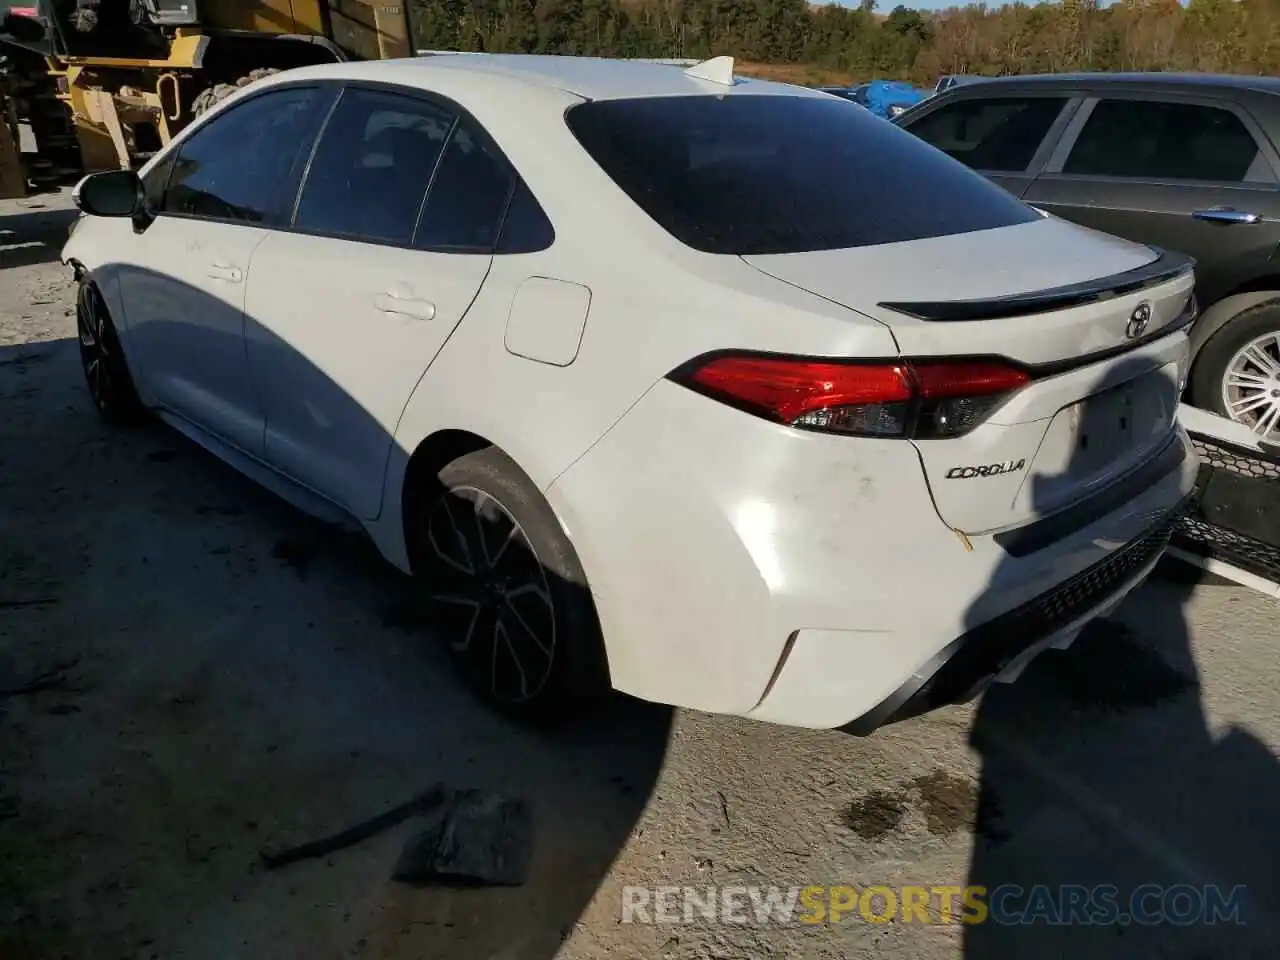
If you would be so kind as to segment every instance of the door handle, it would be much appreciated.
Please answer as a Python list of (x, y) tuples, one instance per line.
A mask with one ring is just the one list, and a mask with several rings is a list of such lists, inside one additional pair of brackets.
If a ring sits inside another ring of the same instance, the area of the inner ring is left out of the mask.
[(422, 320), (432, 320), (436, 309), (434, 303), (424, 299), (407, 296), (392, 292), (387, 292), (373, 296), (373, 304), (377, 310), (386, 314), (407, 316)]
[(235, 283), (241, 282), (243, 278), (243, 273), (239, 268), (220, 262), (216, 262), (208, 267), (208, 276), (213, 279), (217, 279)]
[(1192, 213), (1192, 217), (1199, 220), (1229, 224), (1255, 224), (1261, 220), (1260, 214), (1223, 207), (1216, 207), (1207, 209), (1196, 210)]

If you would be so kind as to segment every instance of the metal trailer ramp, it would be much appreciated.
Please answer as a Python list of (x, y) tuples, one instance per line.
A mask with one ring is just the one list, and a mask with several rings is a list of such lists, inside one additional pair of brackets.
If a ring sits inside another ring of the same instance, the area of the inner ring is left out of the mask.
[(1168, 555), (1280, 599), (1280, 452), (1261, 447), (1248, 429), (1227, 419), (1184, 405), (1179, 409), (1179, 418), (1191, 436), (1202, 462), (1195, 495), (1177, 527)]

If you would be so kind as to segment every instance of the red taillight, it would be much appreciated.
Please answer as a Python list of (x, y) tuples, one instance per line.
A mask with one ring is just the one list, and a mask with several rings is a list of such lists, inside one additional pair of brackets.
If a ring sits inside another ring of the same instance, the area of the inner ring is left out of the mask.
[(698, 391), (768, 419), (802, 428), (856, 435), (925, 439), (958, 436), (971, 430), (1030, 378), (1024, 371), (994, 361), (891, 361), (871, 363), (728, 354), (689, 364), (672, 374), (672, 378)]
[(856, 365), (804, 360), (788, 360), (747, 356), (724, 356), (694, 369), (688, 379), (704, 388), (767, 410), (779, 420), (789, 422), (814, 410), (838, 406), (908, 401), (912, 394), (905, 369), (899, 366)]
[(1009, 393), (1026, 384), (1030, 378), (1024, 371), (994, 362), (930, 362), (910, 364), (921, 396), (927, 398), (948, 398), (986, 396)]

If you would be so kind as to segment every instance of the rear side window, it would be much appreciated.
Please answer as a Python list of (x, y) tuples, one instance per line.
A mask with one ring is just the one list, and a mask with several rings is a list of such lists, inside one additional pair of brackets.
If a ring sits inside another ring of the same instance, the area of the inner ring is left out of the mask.
[(545, 250), (553, 244), (555, 236), (554, 228), (540, 205), (523, 181), (518, 181), (508, 206), (496, 252), (504, 254), (529, 253)]
[(381, 91), (350, 89), (345, 91), (321, 135), (299, 201), (294, 226), (304, 230), (350, 238), (406, 246), (410, 245), (431, 177), (454, 124), (453, 115), (420, 99)]
[(415, 245), (421, 249), (492, 250), (496, 242), (513, 183), (513, 175), (507, 164), (469, 124), (460, 121), (445, 151), (430, 189)]
[(910, 132), (974, 169), (996, 172), (1021, 172), (1027, 169), (1041, 144), (1067, 102), (1066, 98), (1025, 97), (958, 101), (935, 110), (908, 126)]
[(904, 131), (853, 104), (826, 97), (730, 95), (596, 101), (575, 106), (566, 113), (567, 124), (584, 148), (629, 197), (660, 225), (686, 245), (708, 253), (750, 255), (837, 249), (944, 236), (1029, 222), (1040, 216), (997, 186)]
[(1197, 104), (1151, 101), (1103, 100), (1097, 103), (1064, 165), (1063, 173), (1150, 179), (1181, 179), (1232, 183), (1241, 182), (1275, 183), (1275, 175), (1244, 122), (1230, 110)]
[(315, 88), (289, 88), (263, 94), (212, 118), (180, 145), (164, 194), (162, 211), (173, 214), (257, 224), (268, 220), (288, 191), (289, 174), (300, 152), (311, 147), (314, 115), (325, 94)]

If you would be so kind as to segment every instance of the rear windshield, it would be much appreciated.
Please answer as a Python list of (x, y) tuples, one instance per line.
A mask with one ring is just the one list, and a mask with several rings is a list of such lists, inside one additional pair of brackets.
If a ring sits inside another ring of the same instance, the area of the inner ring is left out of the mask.
[(654, 220), (683, 243), (703, 252), (740, 255), (786, 253), (856, 247), (959, 234), (1038, 220), (1036, 212), (967, 167), (856, 104), (832, 98), (734, 94), (730, 96), (692, 96), (587, 102), (569, 109), (565, 118), (576, 138), (607, 174)]

